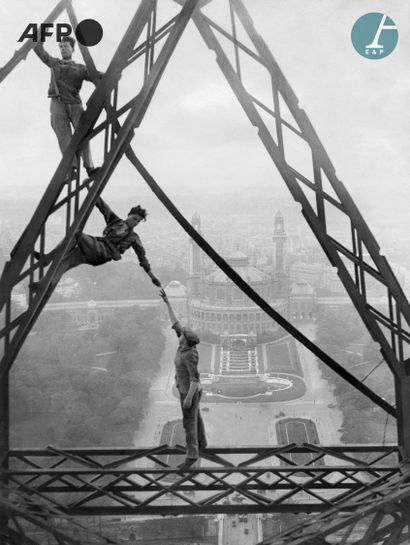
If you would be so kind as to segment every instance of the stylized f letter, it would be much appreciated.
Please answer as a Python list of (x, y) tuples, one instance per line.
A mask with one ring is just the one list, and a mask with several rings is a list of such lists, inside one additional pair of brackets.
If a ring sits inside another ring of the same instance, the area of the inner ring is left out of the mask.
[(397, 28), (394, 24), (392, 25), (386, 25), (384, 24), (386, 20), (387, 16), (383, 14), (381, 21), (375, 35), (372, 43), (366, 46), (366, 48), (374, 49), (378, 48), (381, 49), (384, 47), (378, 43), (381, 33), (384, 30), (397, 30)]

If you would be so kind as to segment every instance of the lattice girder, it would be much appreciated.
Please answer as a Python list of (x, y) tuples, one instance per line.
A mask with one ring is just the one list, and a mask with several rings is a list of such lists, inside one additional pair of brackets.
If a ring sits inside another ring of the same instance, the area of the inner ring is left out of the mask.
[(9, 471), (5, 474), (11, 486), (21, 488), (26, 492), (55, 502), (64, 513), (77, 516), (114, 514), (119, 515), (152, 514), (204, 514), (242, 512), (319, 512), (327, 510), (342, 500), (400, 475), (400, 467), (397, 447), (372, 445), (324, 447), (306, 444), (301, 446), (292, 444), (279, 447), (210, 448), (201, 453), (200, 465), (183, 474), (179, 473), (173, 460), (185, 452), (185, 448), (164, 445), (149, 449), (75, 449), (61, 450), (53, 448), (11, 450), (9, 457)]
[[(312, 517), (308, 521), (286, 531), (266, 539), (258, 545), (316, 545), (320, 543), (324, 545), (334, 543), (360, 545), (397, 545), (401, 543), (409, 543), (410, 535), (410, 483), (404, 476), (394, 476), (382, 485), (369, 488), (367, 491), (353, 495), (345, 502), (341, 502), (325, 513)], [(347, 506), (351, 509), (350, 513), (346, 512)]]

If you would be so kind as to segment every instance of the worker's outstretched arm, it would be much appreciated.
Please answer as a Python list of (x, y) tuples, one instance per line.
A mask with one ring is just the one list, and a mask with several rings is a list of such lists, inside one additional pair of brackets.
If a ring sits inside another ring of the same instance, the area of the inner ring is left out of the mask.
[(178, 320), (172, 306), (170, 302), (169, 301), (164, 289), (160, 289), (160, 295), (167, 307), (171, 323), (173, 326)]
[(132, 243), (132, 246), (138, 258), (140, 265), (145, 271), (151, 279), (152, 283), (157, 287), (161, 287), (161, 283), (159, 279), (155, 276), (151, 269), (151, 267), (146, 255), (145, 249), (142, 244), (138, 236), (134, 232), (134, 239)]
[(34, 48), (34, 51), (43, 63), (50, 67), (51, 67), (54, 60), (56, 60), (55, 58), (50, 55), (45, 51), (43, 43), (39, 41)]

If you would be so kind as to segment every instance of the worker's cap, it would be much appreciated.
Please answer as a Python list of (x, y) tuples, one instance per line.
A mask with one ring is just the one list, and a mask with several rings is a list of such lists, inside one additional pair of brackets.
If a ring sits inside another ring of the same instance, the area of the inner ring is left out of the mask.
[(194, 346), (200, 342), (200, 338), (199, 337), (192, 329), (188, 327), (184, 327), (183, 330), (183, 334), (189, 346)]

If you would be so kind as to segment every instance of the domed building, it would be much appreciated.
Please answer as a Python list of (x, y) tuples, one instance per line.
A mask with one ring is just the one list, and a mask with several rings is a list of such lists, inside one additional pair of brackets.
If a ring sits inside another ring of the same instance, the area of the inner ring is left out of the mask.
[[(203, 274), (200, 249), (196, 244), (191, 243), (189, 289), (189, 312), (191, 325), (195, 330), (217, 334), (252, 334), (273, 331), (278, 328), (277, 324), (238, 288), (219, 268), (206, 276)], [(250, 265), (248, 256), (237, 250), (226, 259), (229, 264), (259, 295), (274, 306), (277, 311), (286, 316), (288, 312), (287, 298), (274, 299), (273, 281), (271, 275), (262, 270)], [(192, 222), (200, 233), (200, 217), (196, 213)]]
[[(198, 348), (200, 364), (201, 381), (204, 387), (204, 402), (228, 402), (246, 399), (250, 401), (283, 401), (297, 398), (305, 393), (303, 373), (294, 339), (279, 330), (279, 325), (264, 312), (235, 285), (225, 273), (214, 265), (212, 270), (206, 269), (204, 255), (198, 245), (190, 238), (189, 271), (187, 288), (177, 281), (171, 282), (165, 289), (179, 319), (196, 330), (201, 338)], [(280, 314), (289, 319), (289, 288), (288, 275), (285, 264), (285, 252), (286, 234), (284, 227), (283, 215), (276, 213), (273, 237), (273, 267), (262, 269), (250, 263), (249, 257), (240, 251), (235, 251), (226, 258), (227, 263), (245, 282)], [(201, 234), (201, 218), (196, 212), (192, 219), (192, 225)], [(168, 319), (163, 305), (163, 318)]]

